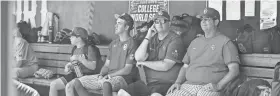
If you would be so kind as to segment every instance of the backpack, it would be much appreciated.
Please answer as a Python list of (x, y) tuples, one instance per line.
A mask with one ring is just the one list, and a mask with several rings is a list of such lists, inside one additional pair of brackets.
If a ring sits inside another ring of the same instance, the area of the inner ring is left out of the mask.
[(232, 96), (270, 96), (271, 92), (271, 86), (268, 81), (261, 79), (252, 79), (247, 81), (246, 81), (237, 87), (237, 88), (232, 94)]
[(280, 62), (279, 62), (275, 65), (274, 76), (272, 83), (272, 95), (270, 96), (280, 96), (280, 81), (279, 76)]
[(61, 44), (71, 44), (71, 43), (70, 39), (68, 35), (71, 31), (70, 29), (65, 28), (63, 29), (62, 30), (57, 32), (55, 36), (54, 43)]
[[(101, 56), (99, 48), (92, 44), (84, 46), (82, 50), (83, 50), (83, 53), (85, 57), (85, 59), (88, 59), (88, 47), (90, 46), (94, 49), (92, 50), (96, 50), (97, 53), (94, 54), (97, 54), (96, 58), (97, 56), (96, 63), (96, 67), (94, 71), (91, 73), (95, 73), (96, 74), (100, 72), (102, 67), (104, 63), (101, 59)], [(77, 46), (74, 46), (71, 52), (71, 56), (72, 56), (74, 52), (77, 48)]]

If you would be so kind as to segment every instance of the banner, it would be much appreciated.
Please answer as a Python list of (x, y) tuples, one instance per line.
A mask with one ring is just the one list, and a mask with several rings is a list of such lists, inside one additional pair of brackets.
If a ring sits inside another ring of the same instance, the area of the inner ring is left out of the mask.
[(133, 18), (135, 22), (145, 22), (150, 20), (154, 17), (157, 12), (161, 10), (165, 10), (165, 11), (169, 12), (169, 0), (130, 0), (129, 3), (129, 12), (132, 17)]
[(277, 17), (276, 19), (277, 15), (277, 0), (261, 0), (260, 5), (261, 3), (260, 8), (260, 29), (263, 30), (261, 29), (266, 29), (271, 28), (277, 25), (277, 21), (276, 23)]

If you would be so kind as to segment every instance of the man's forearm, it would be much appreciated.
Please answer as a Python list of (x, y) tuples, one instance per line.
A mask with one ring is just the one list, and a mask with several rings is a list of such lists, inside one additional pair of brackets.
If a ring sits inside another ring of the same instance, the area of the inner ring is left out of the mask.
[(140, 46), (138, 48), (135, 53), (135, 60), (138, 61), (144, 61), (146, 59), (147, 49), (149, 41), (145, 39), (144, 39)]
[(146, 65), (145, 66), (154, 70), (161, 71), (166, 71), (170, 69), (166, 67), (168, 65), (162, 60), (160, 61), (150, 61), (138, 62), (141, 63), (145, 63), (142, 65)]
[(101, 70), (100, 73), (100, 74), (105, 75), (107, 75), (109, 71), (109, 68), (108, 67), (104, 65)]
[(185, 64), (180, 70), (180, 71), (176, 80), (175, 83), (177, 83), (182, 84), (185, 80), (186, 82), (186, 72), (188, 65)]
[(116, 76), (128, 75), (129, 74), (131, 70), (127, 70), (124, 68), (121, 69), (113, 73), (107, 74), (111, 76), (111, 77)]
[(226, 75), (225, 75), (223, 79), (222, 79), (218, 82), (218, 86), (221, 88), (224, 88), (226, 84), (230, 82), (232, 80), (237, 76), (239, 75), (239, 71), (238, 67), (230, 70), (229, 71)]
[(23, 64), (22, 60), (17, 61), (15, 62), (15, 64), (16, 62), (15, 67), (19, 68), (20, 66), (21, 68), (22, 62)]
[(82, 61), (82, 64), (86, 67), (92, 70), (95, 70), (96, 66), (96, 61), (92, 61), (84, 60), (86, 61)]

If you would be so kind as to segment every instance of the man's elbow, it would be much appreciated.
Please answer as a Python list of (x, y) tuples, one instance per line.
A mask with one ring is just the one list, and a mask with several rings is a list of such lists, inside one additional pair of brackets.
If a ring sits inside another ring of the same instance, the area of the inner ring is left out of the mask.
[(96, 68), (96, 63), (97, 62), (94, 61), (90, 62), (90, 65), (92, 65), (91, 68), (93, 70), (97, 69)]
[(229, 67), (229, 71), (234, 75), (234, 77), (238, 76), (240, 73), (239, 66), (240, 65), (236, 63), (232, 63)]
[(146, 57), (145, 59), (146, 55), (146, 53), (144, 56), (139, 54), (135, 54), (135, 60), (138, 61), (145, 61)]

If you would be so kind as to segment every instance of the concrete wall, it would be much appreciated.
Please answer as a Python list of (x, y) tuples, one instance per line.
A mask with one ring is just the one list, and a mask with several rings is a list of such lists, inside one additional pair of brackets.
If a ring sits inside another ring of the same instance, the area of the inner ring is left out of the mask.
[[(91, 2), (95, 2), (94, 9), (94, 17), (92, 18), (94, 22), (92, 27), (94, 31), (100, 34), (107, 40), (112, 40), (118, 37), (114, 34), (114, 25), (115, 23), (114, 14), (120, 14), (124, 12), (128, 12), (129, 2), (127, 1), (48, 1), (47, 3), (48, 7), (48, 11), (56, 13), (60, 17), (59, 21), (60, 28), (67, 28), (71, 29), (76, 26), (79, 26), (87, 28), (89, 20), (89, 16), (87, 14), (89, 10), (90, 4)], [(241, 1), (241, 16), (242, 20), (231, 21), (224, 19), (220, 25), (221, 32), (232, 39), (236, 38), (236, 28), (248, 23), (252, 25), (255, 29), (259, 29), (259, 15), (260, 5), (259, 1), (256, 1), (255, 17), (244, 17), (244, 5), (245, 7), (244, 1)], [(171, 16), (180, 14), (187, 13), (194, 16), (202, 12), (205, 7), (206, 3), (205, 1), (169, 1), (169, 11)], [(37, 26), (41, 25), (41, 16), (40, 12), (41, 8), (41, 2), (37, 1), (38, 6), (37, 10), (36, 21)], [(226, 3), (224, 0), (223, 5), (223, 14), (222, 15), (225, 19), (226, 8)]]

